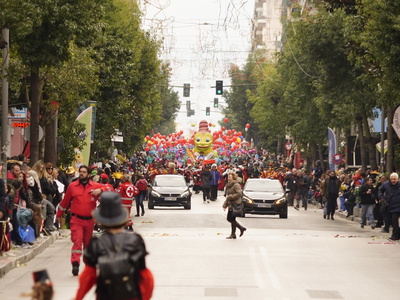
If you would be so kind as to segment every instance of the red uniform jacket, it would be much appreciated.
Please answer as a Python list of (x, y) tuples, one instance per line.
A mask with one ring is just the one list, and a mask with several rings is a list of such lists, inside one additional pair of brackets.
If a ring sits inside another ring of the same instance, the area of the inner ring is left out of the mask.
[(118, 187), (116, 191), (121, 195), (122, 200), (132, 200), (137, 194), (138, 196), (139, 190), (131, 183), (129, 182), (125, 182), (119, 186)]
[(114, 187), (109, 183), (100, 183), (103, 185), (107, 188), (108, 191), (115, 191)]
[(63, 199), (59, 205), (57, 213), (58, 218), (62, 217), (66, 210), (70, 207), (71, 213), (81, 216), (86, 217), (90, 217), (92, 212), (96, 207), (96, 202), (99, 196), (94, 196), (91, 194), (93, 190), (97, 189), (101, 189), (103, 191), (107, 191), (107, 188), (103, 185), (89, 180), (85, 187), (77, 180), (71, 183), (68, 187)]

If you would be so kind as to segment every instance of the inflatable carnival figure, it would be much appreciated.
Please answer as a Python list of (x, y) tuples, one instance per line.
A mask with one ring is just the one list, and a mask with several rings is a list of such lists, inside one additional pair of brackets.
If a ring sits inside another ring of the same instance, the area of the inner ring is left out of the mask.
[(194, 146), (195, 146), (193, 150), (195, 156), (197, 157), (202, 156), (206, 159), (212, 159), (218, 156), (216, 152), (212, 149), (213, 141), (213, 137), (211, 133), (210, 132), (207, 121), (204, 120), (199, 122), (199, 130), (194, 136)]

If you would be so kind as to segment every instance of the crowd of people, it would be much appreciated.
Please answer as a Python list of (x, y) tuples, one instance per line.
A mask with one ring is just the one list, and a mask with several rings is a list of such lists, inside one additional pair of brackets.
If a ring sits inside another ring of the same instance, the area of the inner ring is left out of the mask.
[[(123, 206), (130, 212), (134, 200), (136, 207), (135, 218), (145, 215), (144, 201), (147, 197), (147, 187), (157, 174), (182, 174), (188, 184), (193, 183), (193, 192), (198, 193), (202, 192), (204, 203), (217, 200), (218, 191), (225, 188), (229, 174), (233, 173), (237, 174), (242, 187), (248, 178), (271, 178), (279, 180), (288, 192), (288, 204), (296, 209), (307, 208), (310, 203), (314, 202), (322, 209), (324, 218), (334, 220), (335, 211), (347, 211), (347, 218), (352, 216), (355, 207), (361, 208), (361, 227), (365, 226), (368, 220), (370, 228), (380, 227), (385, 232), (389, 232), (390, 226), (396, 226), (392, 211), (393, 204), (400, 200), (396, 194), (389, 200), (383, 203), (387, 190), (380, 189), (386, 181), (392, 182), (389, 174), (381, 174), (376, 171), (362, 173), (359, 169), (351, 172), (342, 168), (338, 171), (324, 171), (319, 161), (311, 168), (289, 169), (290, 164), (281, 158), (262, 152), (236, 156), (232, 161), (188, 161), (185, 165), (166, 155), (155, 158), (145, 152), (138, 152), (133, 156), (122, 161), (112, 160), (92, 164), (87, 171), (91, 180), (101, 185), (104, 190), (115, 191), (121, 194)], [(59, 207), (58, 218), (70, 207), (59, 206), (70, 184), (79, 178), (78, 171), (71, 166), (64, 169), (58, 168), (49, 162), (37, 161), (30, 168), (23, 155), (9, 159), (7, 163), (7, 177), (4, 187), (1, 210), (2, 232), (10, 233), (10, 239), (17, 248), (30, 248), (39, 234), (48, 235), (58, 229), (59, 223), (55, 222), (56, 208)], [(132, 220), (128, 220), (127, 230), (133, 231)], [(7, 243), (3, 242), (3, 251), (8, 249)], [(90, 217), (91, 211), (84, 212)], [(397, 184), (393, 179), (393, 186)], [(71, 217), (69, 213), (67, 223)], [(392, 237), (397, 238), (396, 234)]]

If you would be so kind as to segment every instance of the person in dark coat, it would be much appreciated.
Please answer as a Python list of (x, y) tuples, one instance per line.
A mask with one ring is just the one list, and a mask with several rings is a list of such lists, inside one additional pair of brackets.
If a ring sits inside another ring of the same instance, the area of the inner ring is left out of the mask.
[(229, 239), (236, 239), (236, 228), (239, 228), (240, 232), (239, 238), (241, 237), (247, 229), (236, 221), (236, 217), (232, 216), (232, 204), (242, 204), (242, 190), (240, 185), (237, 180), (238, 176), (236, 173), (230, 173), (228, 176), (228, 182), (225, 191), (226, 199), (223, 205), (224, 212), (228, 207), (227, 219), (231, 224), (231, 235), (226, 238)]
[(212, 178), (211, 175), (210, 169), (208, 165), (206, 165), (203, 170), (201, 174), (201, 186), (200, 184), (203, 194), (203, 203), (209, 203), (210, 195), (210, 183)]
[[(327, 207), (326, 218), (334, 220), (334, 216), (337, 205), (337, 200), (339, 193), (341, 183), (339, 179), (337, 177), (335, 171), (330, 171), (329, 176), (327, 177), (323, 186), (323, 195), (326, 199), (327, 203), (326, 202)], [(324, 216), (325, 218), (325, 213)]]
[(375, 201), (376, 197), (375, 196), (376, 192), (374, 187), (373, 186), (373, 179), (371, 178), (367, 178), (365, 182), (360, 188), (359, 192), (361, 208), (362, 209), (361, 214), (361, 219), (360, 224), (363, 229), (366, 224), (366, 216), (369, 220), (369, 224), (373, 230), (375, 228), (375, 224), (373, 210), (375, 205)]
[(294, 204), (294, 199), (297, 192), (298, 184), (298, 182), (297, 169), (293, 168), (291, 172), (288, 176), (285, 177), (285, 181), (284, 179), (286, 189), (290, 191), (288, 194), (288, 204), (289, 206), (293, 206)]
[(399, 226), (400, 208), (400, 186), (399, 177), (397, 173), (392, 173), (390, 176), (390, 180), (383, 183), (379, 190), (378, 196), (382, 201), (386, 201), (387, 205), (387, 211), (391, 217), (393, 230), (390, 240), (400, 240), (400, 230)]
[(210, 190), (211, 196), (211, 200), (213, 201), (217, 200), (218, 189), (218, 185), (220, 180), (220, 174), (218, 170), (217, 169), (217, 165), (215, 164), (213, 164), (210, 172), (211, 174)]

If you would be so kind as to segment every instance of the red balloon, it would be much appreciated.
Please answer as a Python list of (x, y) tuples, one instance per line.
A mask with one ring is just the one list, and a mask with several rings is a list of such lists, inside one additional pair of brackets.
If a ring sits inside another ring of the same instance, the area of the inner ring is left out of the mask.
[(223, 126), (221, 127), (222, 131), (225, 131), (225, 127)]
[(151, 150), (150, 149), (149, 147), (145, 147), (145, 151), (147, 152)]
[(228, 123), (229, 121), (228, 117), (227, 119), (226, 117), (224, 120), (225, 123)]
[(249, 123), (248, 122), (245, 126), (246, 128), (250, 128), (251, 127)]

